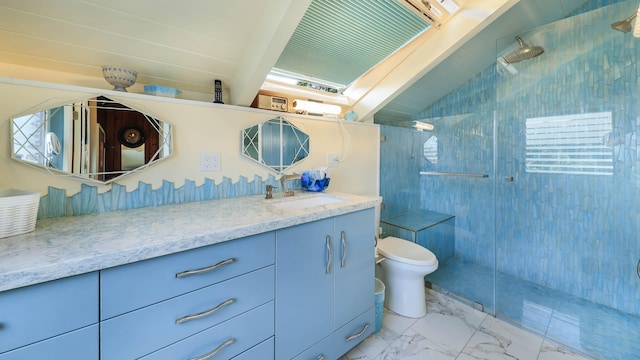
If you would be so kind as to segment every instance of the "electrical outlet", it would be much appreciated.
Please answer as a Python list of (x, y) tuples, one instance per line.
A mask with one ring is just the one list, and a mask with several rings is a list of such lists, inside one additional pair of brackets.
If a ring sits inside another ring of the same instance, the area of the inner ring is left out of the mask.
[(330, 167), (337, 167), (339, 164), (339, 156), (338, 154), (334, 154), (328, 153), (327, 156), (327, 166)]
[(221, 158), (220, 153), (200, 153), (200, 169), (202, 172), (217, 171), (221, 171)]

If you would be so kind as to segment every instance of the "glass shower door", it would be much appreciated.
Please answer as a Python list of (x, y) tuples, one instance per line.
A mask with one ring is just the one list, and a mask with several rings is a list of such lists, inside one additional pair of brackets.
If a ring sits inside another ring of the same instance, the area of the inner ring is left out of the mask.
[(549, 339), (596, 358), (627, 359), (636, 357), (640, 350), (637, 340), (640, 330), (640, 300), (638, 262), (640, 256), (637, 142), (636, 134), (640, 116), (638, 85), (638, 39), (610, 28), (613, 22), (626, 18), (637, 10), (638, 3), (627, 1), (596, 9), (584, 11), (572, 17), (520, 34), (525, 43), (544, 47), (544, 53), (537, 57), (511, 64), (505, 59), (520, 46), (512, 37), (498, 40), (496, 95), (496, 316), (538, 333)]
[(487, 89), (491, 83), (491, 70), (480, 76), (478, 81), (471, 81), (459, 93), (472, 94), (470, 98), (454, 96), (448, 97), (443, 115), (439, 114), (430, 120), (435, 129), (423, 138), (423, 156), (420, 173), (421, 209), (452, 215), (455, 235), (453, 256), (439, 257), (439, 267), (437, 271), (427, 276), (427, 280), (435, 290), (449, 295), (490, 314), (495, 314), (494, 285), (495, 194), (494, 175), (494, 103), (492, 93), (480, 89)]

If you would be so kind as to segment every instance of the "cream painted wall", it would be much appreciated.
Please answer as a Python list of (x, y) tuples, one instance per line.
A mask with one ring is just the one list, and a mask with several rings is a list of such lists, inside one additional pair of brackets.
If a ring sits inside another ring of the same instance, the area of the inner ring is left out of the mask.
[[(205, 178), (214, 179), (217, 185), (225, 177), (230, 178), (233, 183), (237, 182), (240, 176), (246, 176), (250, 182), (256, 174), (265, 179), (271, 174), (276, 174), (240, 154), (240, 133), (242, 129), (280, 114), (256, 109), (214, 104), (207, 102), (159, 98), (133, 93), (123, 93), (78, 86), (86, 83), (95, 86), (100, 83), (95, 79), (77, 78), (69, 80), (60, 74), (41, 72), (48, 81), (66, 79), (66, 85), (0, 78), (0, 174), (0, 188), (15, 188), (46, 193), (48, 186), (67, 190), (67, 197), (80, 191), (82, 181), (52, 174), (19, 163), (11, 158), (10, 129), (10, 118), (48, 100), (60, 103), (102, 93), (128, 105), (145, 111), (174, 125), (174, 155), (152, 166), (144, 172), (130, 175), (118, 181), (129, 190), (136, 188), (139, 181), (151, 184), (154, 189), (160, 187), (163, 180), (174, 181), (176, 188), (182, 186), (186, 179), (195, 181), (197, 185), (202, 184)], [(336, 167), (330, 169), (331, 190), (366, 195), (379, 195), (379, 129), (378, 125), (344, 122), (344, 130), (349, 135), (341, 136), (340, 124), (335, 120), (316, 119), (309, 117), (286, 115), (287, 119), (310, 135), (310, 157), (287, 172), (301, 172), (307, 169), (327, 165), (327, 153), (337, 153), (347, 157)], [(222, 172), (200, 172), (199, 167), (200, 152), (220, 152)], [(0, 65), (0, 75), (7, 76), (15, 70), (15, 66), (4, 66)], [(97, 190), (102, 193), (111, 187), (101, 185)], [(342, 140), (346, 138), (350, 138), (346, 145)]]

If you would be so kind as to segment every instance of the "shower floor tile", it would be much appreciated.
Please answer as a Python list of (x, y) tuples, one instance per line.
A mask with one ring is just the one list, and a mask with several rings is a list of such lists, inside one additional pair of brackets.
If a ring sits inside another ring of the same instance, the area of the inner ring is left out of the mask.
[[(480, 302), (484, 307), (484, 311), (510, 323), (539, 335), (546, 339), (570, 348), (594, 359), (621, 360), (640, 359), (640, 317), (628, 314), (558, 291), (547, 288), (504, 274), (498, 273), (494, 278), (492, 270), (472, 263), (454, 259), (441, 265), (438, 270), (426, 277), (436, 291), (446, 294), (470, 305)], [(493, 303), (493, 282), (497, 282), (496, 304)], [(542, 350), (540, 359), (554, 359), (548, 356), (542, 357)]]

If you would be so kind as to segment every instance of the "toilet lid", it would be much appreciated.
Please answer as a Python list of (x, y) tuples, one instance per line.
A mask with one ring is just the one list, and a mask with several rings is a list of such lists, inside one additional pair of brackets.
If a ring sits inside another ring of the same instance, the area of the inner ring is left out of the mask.
[(388, 237), (378, 241), (378, 246), (377, 246), (379, 253), (388, 258), (397, 261), (409, 264), (418, 265), (433, 265), (437, 264), (436, 256), (429, 250), (415, 243), (402, 239), (394, 237)]

